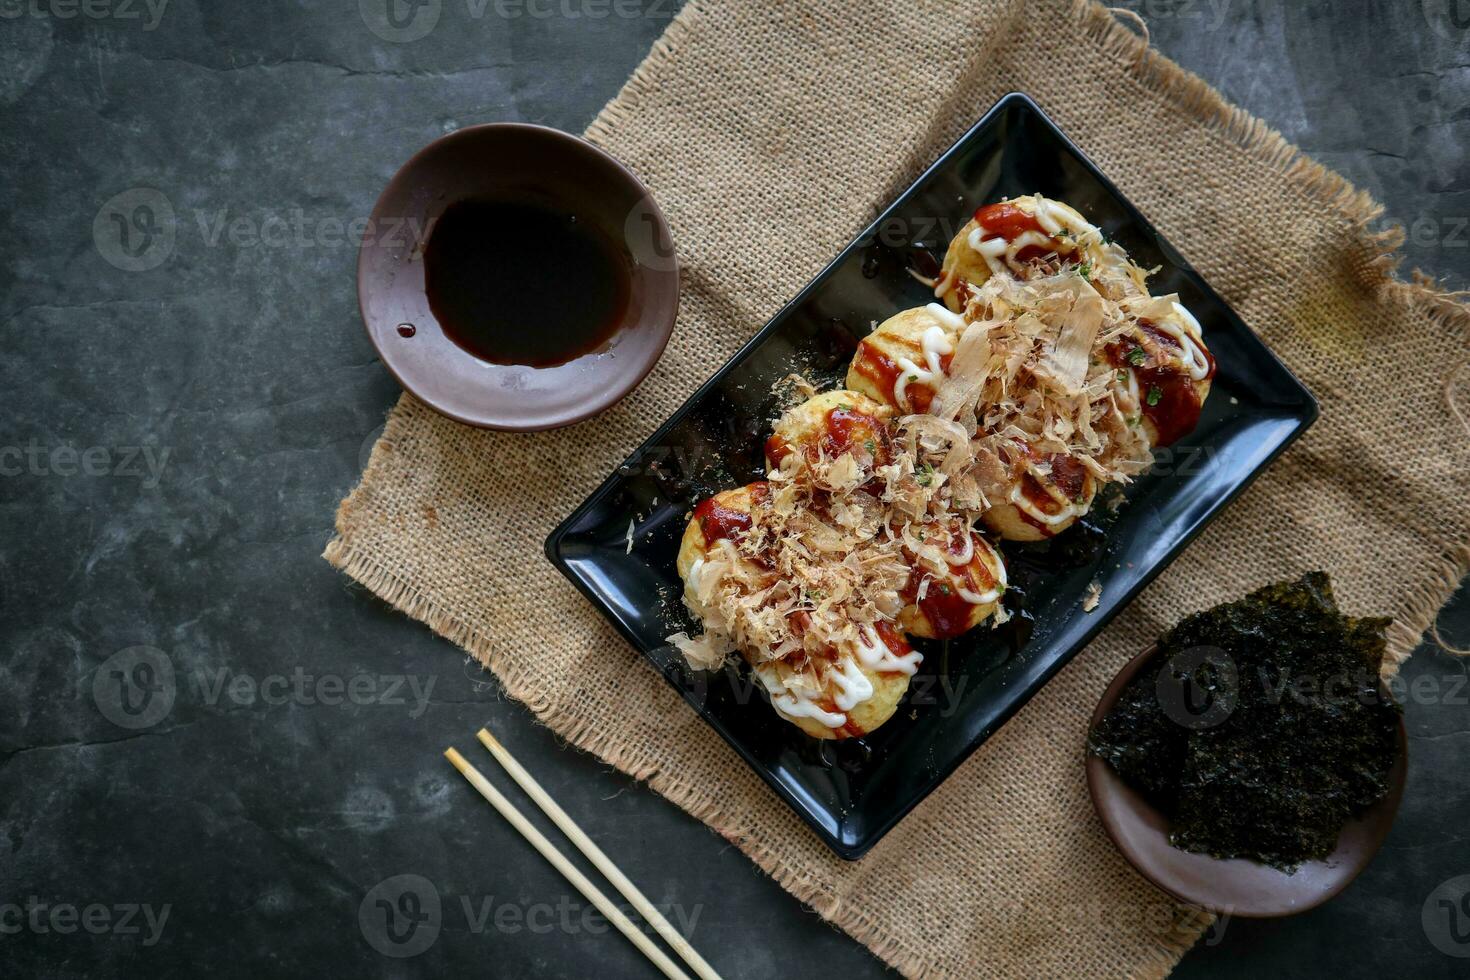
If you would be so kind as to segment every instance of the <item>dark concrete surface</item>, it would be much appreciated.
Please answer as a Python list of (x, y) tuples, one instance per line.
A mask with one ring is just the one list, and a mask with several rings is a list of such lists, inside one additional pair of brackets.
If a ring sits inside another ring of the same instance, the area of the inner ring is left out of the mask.
[[(647, 789), (563, 744), (455, 649), (359, 590), (319, 559), (337, 501), (351, 486), (397, 389), (359, 329), (348, 231), (399, 163), (430, 138), (475, 121), (528, 119), (577, 132), (614, 93), (665, 25), (673, 4), (646, 0), (610, 9), (577, 0), (534, 6), (444, 0), (439, 23), (383, 20), (383, 0), (232, 4), (184, 0), (0, 0), (0, 465), (0, 976), (344, 975), (651, 976), (653, 972), (438, 757), (487, 722), (728, 978), (882, 976), (882, 964), (767, 880), (738, 851)], [(1408, 261), (1464, 287), (1470, 270), (1470, 5), (1463, 0), (1333, 3), (1278, 0), (1134, 0), (1161, 48), (1378, 197), (1409, 230)], [(1314, 913), (1274, 923), (1232, 922), (1183, 962), (1178, 975), (1465, 976), (1470, 960), (1470, 903), (1459, 904), (1470, 874), (1467, 665), (1426, 649), (1407, 668), (1413, 768), (1401, 816), (1383, 855), (1345, 895)], [(380, 900), (421, 920), (407, 944), (389, 943)], [(1462, 594), (1442, 621), (1446, 636), (1470, 640), (1470, 597)]]

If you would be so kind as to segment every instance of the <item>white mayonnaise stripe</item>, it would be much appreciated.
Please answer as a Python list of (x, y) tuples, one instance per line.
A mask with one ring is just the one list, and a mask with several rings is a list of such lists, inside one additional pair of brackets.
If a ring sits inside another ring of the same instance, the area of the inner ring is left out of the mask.
[(1020, 482), (1010, 490), (1009, 502), (1033, 518), (1045, 524), (1052, 525), (1060, 524), (1074, 516), (1081, 516), (1086, 514), (1090, 508), (1090, 503), (1079, 504), (1071, 500), (1046, 476), (1040, 473), (1034, 463), (1027, 462), (1027, 470), (1054, 501), (1062, 506), (1056, 514), (1048, 514), (1035, 507), (1023, 492), (1024, 484)]
[(826, 711), (815, 703), (815, 694), (805, 689), (793, 690), (783, 683), (770, 668), (757, 668), (754, 672), (770, 694), (773, 707), (782, 715), (793, 719), (810, 718), (831, 729), (841, 728), (848, 721), (845, 714)]
[(843, 657), (835, 669), (829, 669), (828, 674), (830, 681), (838, 690), (833, 699), (837, 707), (845, 712), (870, 699), (875, 692), (871, 682), (851, 657)]
[(995, 580), (995, 584), (986, 592), (978, 594), (957, 585), (958, 594), (967, 602), (973, 605), (980, 605), (997, 601), (1008, 586), (1003, 562), (987, 542), (982, 541), (981, 544), (988, 558), (984, 563), (987, 569)]
[(946, 307), (938, 303), (928, 303), (925, 308), (927, 312), (943, 325), (954, 330), (963, 330), (967, 323), (963, 316), (950, 310)]
[[(912, 383), (928, 384), (932, 390), (937, 390), (944, 377), (941, 357), (953, 353), (954, 348), (944, 328), (940, 326), (927, 327), (921, 337), (921, 346), (926, 366), (922, 368), (909, 358), (899, 356), (894, 360), (901, 370), (893, 386), (893, 401), (903, 412), (911, 411), (911, 404), (907, 395), (907, 386)], [(930, 304), (926, 309), (936, 318), (946, 323), (957, 321), (960, 328), (966, 326), (963, 318), (936, 304)], [(941, 317), (933, 311), (937, 309), (945, 315)]]
[(900, 657), (894, 654), (873, 627), (864, 626), (859, 631), (859, 638), (855, 646), (858, 657), (864, 666), (875, 672), (902, 673), (912, 676), (923, 659), (919, 651), (912, 651)]
[(1036, 508), (1022, 491), (1022, 487), (1018, 486), (1012, 489), (1008, 499), (1014, 506), (1036, 520), (1048, 525), (1058, 525), (1072, 518), (1086, 513), (1088, 509), (1069, 502), (1064, 505), (1054, 514), (1049, 514)]
[(1168, 321), (1161, 322), (1158, 326), (1176, 338), (1185, 352), (1188, 372), (1194, 381), (1202, 380), (1209, 374), (1209, 362), (1198, 338), (1202, 335), (1200, 324), (1182, 304), (1174, 301), (1173, 308), (1186, 325), (1182, 328)]

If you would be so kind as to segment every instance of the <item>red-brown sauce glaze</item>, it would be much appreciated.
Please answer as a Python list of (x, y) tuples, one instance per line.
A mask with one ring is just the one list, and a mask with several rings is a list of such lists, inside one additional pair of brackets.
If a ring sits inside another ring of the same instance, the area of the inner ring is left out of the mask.
[(913, 651), (912, 647), (905, 636), (897, 629), (895, 625), (887, 621), (879, 621), (874, 625), (873, 629), (883, 643), (895, 657), (901, 657)]
[[(1137, 381), (1142, 413), (1153, 425), (1157, 432), (1155, 445), (1163, 447), (1174, 444), (1194, 429), (1199, 421), (1202, 403), (1195, 383), (1181, 365), (1161, 355), (1168, 354), (1172, 358), (1183, 354), (1176, 338), (1160, 330), (1147, 318), (1137, 322), (1145, 342), (1125, 338), (1110, 344), (1107, 349), (1110, 361), (1115, 367), (1133, 369)], [(1214, 376), (1216, 365), (1213, 355), (1201, 345), (1208, 365), (1207, 379)]]
[(1074, 247), (1064, 242), (1059, 242), (1047, 234), (1034, 215), (1029, 214), (1012, 202), (999, 202), (979, 207), (974, 214), (974, 220), (983, 227), (982, 241), (1001, 238), (1011, 243), (1027, 232), (1035, 232), (1050, 239), (1052, 247), (1032, 245), (1022, 248), (1015, 257), (1018, 262), (1026, 262), (1044, 256), (1052, 251), (1069, 252)]
[[(964, 567), (951, 566), (951, 574), (958, 582), (948, 582), (932, 579), (932, 573), (917, 565), (912, 568), (907, 582), (901, 592), (902, 598), (910, 605), (916, 604), (928, 620), (937, 639), (946, 639), (956, 637), (968, 631), (972, 625), (971, 617), (975, 606), (965, 599), (954, 586), (958, 585), (971, 592), (982, 593), (992, 590), (997, 583), (990, 571), (977, 557)], [(922, 599), (917, 598), (920, 585), (927, 576), (931, 579)], [(963, 552), (963, 544), (956, 548), (952, 538), (948, 549), (952, 554)], [(974, 551), (978, 556), (986, 546), (977, 540)]]
[[(889, 401), (902, 371), (898, 363), (874, 345), (865, 340), (859, 346), (854, 365), (858, 373), (867, 378)], [(911, 412), (921, 414), (928, 412), (936, 393), (929, 384), (914, 382), (906, 386), (905, 390)], [(900, 342), (913, 349), (913, 359), (917, 364), (924, 359), (922, 343), (905, 340)], [(940, 368), (947, 374), (953, 357), (953, 353), (940, 355)]]
[[(828, 410), (818, 439), (803, 446), (810, 460), (815, 460), (820, 452), (832, 460), (850, 452), (861, 461), (870, 460), (873, 467), (887, 465), (892, 459), (891, 439), (886, 424), (876, 416), (850, 408), (839, 407)], [(794, 451), (794, 447), (777, 433), (767, 439), (764, 449), (766, 458), (771, 468), (779, 467), (782, 461)]]
[[(750, 512), (735, 509), (722, 504), (717, 495), (700, 502), (693, 511), (693, 518), (698, 521), (707, 545), (722, 539), (737, 541), (752, 528), (753, 519)], [(757, 483), (750, 486), (751, 505), (755, 506), (769, 498), (769, 486), (764, 483)]]
[(772, 434), (766, 441), (764, 449), (765, 458), (771, 468), (779, 468), (782, 462), (792, 451), (792, 446), (778, 434)]
[(848, 453), (863, 457), (871, 457), (875, 466), (885, 465), (891, 460), (887, 429), (882, 421), (870, 414), (838, 406), (827, 413), (820, 442), (822, 449), (828, 457), (834, 459)]
[[(1051, 475), (1048, 481), (1070, 500), (1076, 501), (1083, 497), (1086, 486), (1087, 470), (1078, 460), (1066, 454), (1054, 453), (1041, 457), (1050, 467)], [(1020, 485), (1021, 493), (1036, 509), (1052, 515), (1060, 509), (1054, 497), (1028, 470), (1022, 475)], [(1048, 538), (1058, 533), (1055, 527), (1035, 518), (1025, 510), (1016, 507), (1017, 514), (1023, 522), (1035, 528)], [(1030, 447), (1017, 442), (1017, 451), (1019, 455), (1034, 459), (1036, 455)]]

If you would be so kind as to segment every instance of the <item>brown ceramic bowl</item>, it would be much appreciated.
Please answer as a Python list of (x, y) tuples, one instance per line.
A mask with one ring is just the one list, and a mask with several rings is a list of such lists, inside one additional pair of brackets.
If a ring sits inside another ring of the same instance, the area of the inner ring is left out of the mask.
[[(1326, 860), (1306, 862), (1291, 874), (1245, 859), (1224, 860), (1175, 848), (1168, 843), (1168, 819), (1128, 786), (1105, 761), (1089, 753), (1085, 758), (1089, 791), (1104, 828), (1122, 853), (1145, 878), (1180, 901), (1225, 914), (1246, 918), (1266, 918), (1292, 915), (1316, 907), (1338, 894), (1369, 864), (1386, 837), (1402, 799), (1407, 767), (1407, 732), (1401, 718), (1398, 731), (1398, 757), (1390, 773), (1390, 793), (1342, 828), (1337, 848)], [(1156, 652), (1152, 647), (1128, 663), (1114, 679), (1094, 711), (1089, 727), (1094, 726), (1112, 709), (1126, 686)]]
[[(387, 366), (405, 389), (442, 414), (470, 425), (516, 431), (546, 430), (580, 421), (612, 405), (637, 386), (657, 362), (671, 334), (679, 299), (679, 273), (667, 222), (642, 183), (621, 163), (583, 139), (538, 125), (499, 123), (466, 128), (442, 137), (421, 150), (398, 171), (378, 200), (358, 258), (358, 290), (361, 313), (370, 338)], [(448, 338), (431, 312), (425, 290), (423, 252), (434, 223), (449, 206), (464, 199), (531, 201), (566, 210), (593, 224), (608, 241), (625, 249), (632, 272), (628, 303), (622, 319), (603, 348), (552, 368), (497, 364), (479, 359)]]

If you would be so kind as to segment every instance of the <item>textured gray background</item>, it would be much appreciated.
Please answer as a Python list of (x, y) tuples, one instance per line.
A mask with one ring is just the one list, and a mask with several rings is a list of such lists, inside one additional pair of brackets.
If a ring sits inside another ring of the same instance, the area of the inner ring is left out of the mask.
[[(630, 945), (583, 917), (582, 902), (438, 757), (488, 722), (655, 900), (692, 922), (692, 939), (728, 978), (881, 976), (882, 964), (781, 891), (729, 844), (632, 780), (563, 745), (456, 650), (349, 584), (319, 559), (337, 501), (351, 486), (397, 389), (359, 329), (354, 296), (354, 253), (335, 224), (365, 215), (391, 172), (431, 137), (473, 122), (526, 119), (578, 132), (647, 52), (673, 5), (625, 0), (619, 14), (584, 0), (546, 0), (535, 7), (447, 0), (435, 30), (402, 44), (371, 32), (356, 0), (230, 4), (171, 0), (156, 23), (140, 0), (0, 0), (0, 323), (0, 514), (0, 975), (317, 973), (652, 976)], [(1470, 4), (1464, 0), (1340, 3), (1135, 0), (1159, 47), (1380, 199), (1409, 230), (1408, 261), (1464, 287), (1470, 266)], [(1408, 708), (1413, 763), (1407, 800), (1383, 855), (1340, 900), (1291, 921), (1228, 924), (1217, 944), (1190, 953), (1180, 977), (1228, 976), (1250, 970), (1347, 977), (1462, 975), (1470, 964), (1470, 919), (1440, 916), (1430, 893), (1470, 869), (1466, 665), (1423, 650), (1406, 671), (1421, 681)], [(443, 910), (417, 934), (435, 942), (412, 959), (381, 956), (375, 902), (410, 876)], [(138, 662), (174, 668), (177, 700), (151, 727), (119, 709), (114, 669), (143, 682)], [(1470, 638), (1470, 603), (1463, 594), (1443, 620), (1447, 636)], [(126, 905), (169, 911), (159, 936)], [(125, 243), (111, 216), (138, 217)], [(1107, 914), (1080, 895), (1076, 914)]]

